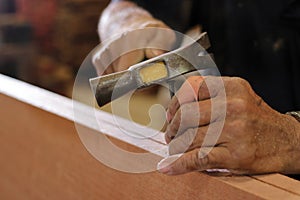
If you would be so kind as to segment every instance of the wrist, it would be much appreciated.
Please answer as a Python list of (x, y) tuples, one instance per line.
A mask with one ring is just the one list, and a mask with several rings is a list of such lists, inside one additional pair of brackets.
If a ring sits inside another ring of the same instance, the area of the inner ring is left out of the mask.
[(98, 29), (99, 34), (102, 41), (113, 35), (119, 34), (127, 31), (133, 29), (142, 28), (146, 27), (148, 23), (163, 23), (158, 20), (154, 19), (150, 13), (142, 8), (136, 5), (135, 3), (127, 1), (119, 1), (117, 2), (113, 2), (106, 8), (102, 14), (99, 22)]
[(289, 121), (289, 130), (287, 140), (287, 145), (289, 145), (287, 154), (284, 156), (286, 157), (288, 162), (287, 162), (283, 173), (290, 174), (299, 174), (300, 172), (300, 123), (296, 117), (292, 114), (288, 113), (285, 115)]

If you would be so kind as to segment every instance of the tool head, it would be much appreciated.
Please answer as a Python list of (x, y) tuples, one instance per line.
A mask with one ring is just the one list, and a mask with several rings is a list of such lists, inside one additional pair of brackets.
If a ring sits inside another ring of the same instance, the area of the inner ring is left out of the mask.
[(91, 85), (98, 103), (100, 107), (125, 94), (133, 90), (147, 87), (169, 81), (179, 76), (193, 71), (216, 67), (216, 66), (213, 60), (206, 50), (210, 45), (207, 33), (203, 33), (194, 39), (196, 40), (190, 38), (186, 40), (185, 44), (181, 47), (177, 49), (159, 56), (134, 65), (124, 71), (94, 78), (90, 80)]

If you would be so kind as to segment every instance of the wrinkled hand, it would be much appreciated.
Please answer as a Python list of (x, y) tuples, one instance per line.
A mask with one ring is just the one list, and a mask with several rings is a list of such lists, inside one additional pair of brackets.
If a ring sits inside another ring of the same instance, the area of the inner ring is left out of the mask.
[[(161, 161), (158, 166), (158, 170), (163, 173), (171, 175), (184, 173), (192, 171), (200, 171), (208, 169), (227, 169), (233, 173), (240, 174), (255, 174), (275, 172), (292, 173), (300, 173), (300, 123), (292, 117), (279, 113), (268, 106), (252, 89), (248, 82), (240, 78), (220, 77), (205, 77), (196, 76), (188, 78), (169, 105), (167, 112), (167, 116), (168, 124), (165, 136), (166, 140), (169, 144), (169, 153), (173, 155)], [(224, 84), (216, 84), (219, 78)], [(221, 112), (225, 109), (224, 113)]]
[[(137, 24), (136, 29), (144, 29), (148, 34), (142, 34), (132, 40), (127, 41), (119, 45), (123, 46), (119, 49), (128, 48), (124, 45), (129, 45), (132, 43), (137, 43), (144, 44), (143, 46), (151, 47), (154, 46), (159, 46), (157, 49), (153, 48), (149, 48), (137, 49), (129, 52), (123, 55), (117, 55), (118, 58), (108, 67), (106, 69), (105, 73), (111, 73), (125, 70), (131, 66), (144, 60), (152, 58), (160, 55), (170, 50), (176, 39), (174, 32), (167, 26), (163, 23), (159, 21), (156, 22), (152, 21), (148, 23), (147, 22), (143, 23), (144, 22), (138, 21), (142, 24)], [(155, 27), (157, 28), (170, 29), (165, 31), (150, 31), (148, 32), (146, 28), (150, 27), (152, 28)], [(111, 55), (114, 54), (113, 48), (110, 53)], [(131, 48), (133, 47), (128, 47)]]
[[(162, 54), (171, 49), (176, 40), (175, 32), (163, 22), (151, 16), (151, 14), (131, 2), (125, 1), (121, 1), (119, 2), (113, 2), (106, 8), (101, 17), (98, 29), (102, 42), (114, 36), (118, 36), (129, 31), (140, 29), (153, 28), (158, 28), (161, 30), (155, 31), (152, 30), (138, 33), (137, 31), (132, 37), (125, 38), (116, 45), (109, 47), (110, 60), (114, 60), (112, 64), (105, 69), (96, 64), (96, 68), (99, 75), (104, 73), (105, 74), (122, 71), (134, 64), (138, 63), (146, 59), (152, 58)], [(131, 51), (121, 55), (122, 49), (131, 49)], [(137, 43), (144, 47), (137, 49), (133, 48)], [(149, 48), (143, 48), (148, 46)], [(156, 48), (151, 48), (152, 47), (158, 47)]]

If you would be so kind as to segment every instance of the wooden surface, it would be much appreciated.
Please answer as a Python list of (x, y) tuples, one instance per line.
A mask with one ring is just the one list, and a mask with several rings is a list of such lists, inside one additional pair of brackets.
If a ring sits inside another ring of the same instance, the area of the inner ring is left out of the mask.
[[(218, 177), (196, 172), (179, 176), (171, 177), (155, 172), (136, 174), (122, 172), (109, 168), (98, 161), (86, 150), (79, 137), (73, 121), (77, 122), (79, 129), (84, 130), (86, 134), (100, 133), (86, 113), (89, 107), (41, 89), (0, 75), (0, 101), (1, 105), (0, 126), (0, 199), (300, 199), (300, 182), (281, 175), (275, 174), (260, 176)], [(100, 130), (112, 138), (113, 142), (136, 150), (140, 149), (152, 151), (151, 147), (155, 146), (160, 147), (164, 146), (160, 136), (144, 142), (142, 146), (134, 139), (121, 135), (111, 121), (110, 115), (99, 111), (98, 116), (105, 118), (102, 122), (107, 123), (107, 128)], [(82, 112), (81, 117), (74, 117), (73, 104), (77, 105), (77, 112)], [(154, 152), (153, 156), (162, 156), (165, 152)]]

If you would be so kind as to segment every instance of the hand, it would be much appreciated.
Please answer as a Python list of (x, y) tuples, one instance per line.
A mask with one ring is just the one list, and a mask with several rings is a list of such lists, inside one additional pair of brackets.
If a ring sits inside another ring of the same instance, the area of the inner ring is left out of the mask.
[[(252, 89), (248, 82), (240, 78), (218, 77), (205, 77), (195, 76), (188, 78), (169, 105), (167, 112), (167, 119), (169, 123), (165, 134), (166, 140), (169, 144), (169, 153), (173, 155), (161, 161), (158, 166), (160, 172), (171, 175), (184, 173), (192, 171), (200, 171), (208, 169), (227, 169), (233, 173), (240, 174), (256, 174), (276, 172), (291, 173), (300, 173), (300, 123), (292, 117), (284, 114), (279, 113), (268, 106)], [(218, 109), (225, 109), (226, 117), (221, 111), (218, 115)], [(221, 92), (226, 91), (226, 102), (222, 101), (225, 93)], [(214, 84), (221, 79), (224, 84)], [(212, 106), (217, 111), (212, 114)], [(218, 138), (219, 129), (221, 132)], [(183, 154), (181, 156), (173, 154)]]
[[(146, 31), (138, 35), (134, 33), (134, 37), (129, 37), (118, 43), (117, 47), (111, 47), (109, 50), (110, 60), (114, 60), (115, 57), (118, 57), (112, 64), (105, 69), (96, 64), (96, 68), (99, 75), (104, 73), (104, 74), (122, 71), (135, 64), (147, 59), (163, 54), (172, 47), (175, 42), (176, 38), (174, 31), (169, 28), (166, 24), (159, 20), (154, 18), (146, 11), (131, 2), (125, 1), (121, 1), (119, 2), (113, 2), (106, 8), (101, 17), (98, 29), (102, 42), (113, 36), (119, 35), (126, 32), (139, 29), (144, 29), (149, 27), (158, 28), (163, 31)], [(131, 46), (137, 43), (144, 45), (142, 46), (155, 47), (160, 47), (158, 48), (149, 48), (135, 49)], [(133, 49), (133, 50), (121, 56), (120, 49)]]

